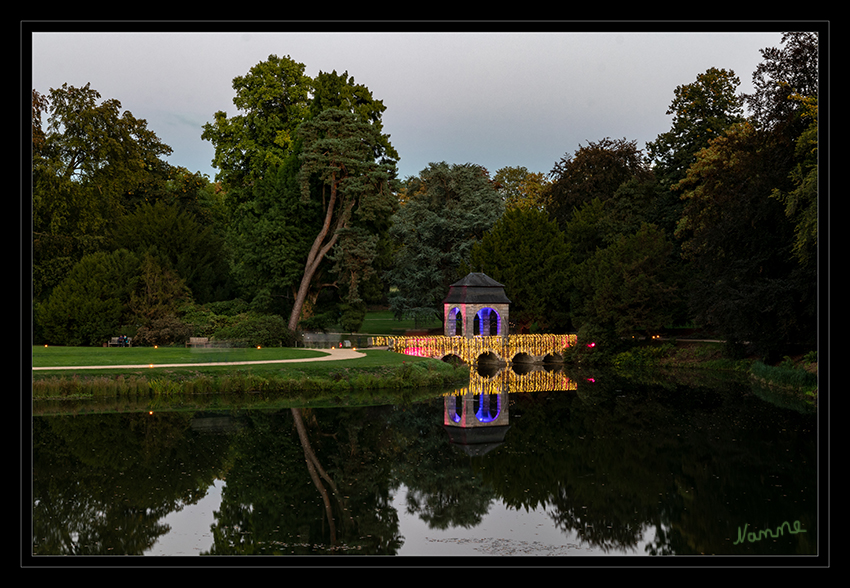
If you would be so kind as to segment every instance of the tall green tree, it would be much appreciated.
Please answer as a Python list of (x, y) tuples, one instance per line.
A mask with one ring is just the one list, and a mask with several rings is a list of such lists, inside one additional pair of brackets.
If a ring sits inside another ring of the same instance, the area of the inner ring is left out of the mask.
[(766, 48), (761, 51), (763, 59), (752, 76), (754, 92), (744, 97), (752, 113), (754, 124), (763, 131), (773, 133), (778, 144), (783, 140), (786, 147), (775, 159), (777, 165), (783, 165), (788, 171), (789, 186), (775, 188), (773, 195), (785, 205), (786, 213), (795, 225), (795, 242), (793, 253), (798, 262), (809, 271), (811, 280), (816, 271), (818, 190), (818, 162), (819, 42), (818, 33), (803, 31), (783, 33), (781, 47)]
[(231, 198), (242, 199), (250, 196), (245, 190), (271, 170), (278, 169), (295, 150), (296, 129), (307, 117), (310, 104), (311, 79), (304, 73), (305, 65), (292, 60), (289, 56), (281, 57), (270, 55), (267, 60), (254, 65), (246, 75), (234, 77), (232, 85), (235, 92), (233, 103), (240, 113), (230, 117), (223, 111), (215, 112), (213, 122), (204, 124), (202, 138), (211, 142), (215, 149), (213, 164), (218, 170), (217, 179), (222, 182)]
[[(288, 325), (293, 330), (297, 327), (303, 305), (319, 266), (334, 249), (341, 237), (347, 251), (337, 255), (337, 273), (346, 275), (348, 286), (348, 304), (360, 302), (357, 286), (358, 280), (365, 278), (374, 259), (376, 238), (364, 227), (390, 215), (396, 199), (391, 187), (395, 179), (395, 161), (386, 155), (375, 161), (376, 153), (380, 153), (381, 134), (379, 129), (361, 120), (352, 112), (329, 107), (300, 126), (299, 135), (304, 142), (301, 171), (302, 201), (321, 198), (323, 217), (321, 228), (314, 238), (306, 259), (303, 273), (295, 298)], [(356, 250), (358, 255), (349, 255)]]
[(269, 172), (252, 186), (249, 198), (237, 205), (233, 212), (228, 241), (232, 256), (232, 274), (241, 296), (252, 301), (257, 311), (289, 316), (303, 272), (305, 259), (322, 219), (321, 201), (315, 200), (302, 200), (299, 177), (300, 163), (297, 153), (290, 156), (280, 168)]
[(793, 227), (786, 217), (781, 203), (770, 197), (775, 187), (787, 184), (785, 170), (774, 166), (770, 154), (777, 149), (770, 134), (759, 132), (752, 124), (742, 123), (733, 127), (698, 154), (697, 161), (678, 185), (685, 200), (685, 208), (676, 234), (682, 241), (682, 250), (691, 270), (691, 308), (700, 324), (714, 326), (733, 347), (748, 340), (767, 356), (773, 356), (794, 342), (810, 340), (811, 329), (806, 327), (805, 312), (798, 288), (792, 276), (793, 266), (790, 253), (793, 242)]
[[(353, 331), (358, 329), (365, 317), (366, 302), (378, 303), (386, 301), (387, 289), (380, 277), (392, 264), (392, 253), (388, 235), (389, 215), (395, 211), (396, 203), (394, 198), (393, 207), (384, 207), (380, 214), (360, 215), (356, 224), (344, 230), (338, 242), (328, 259), (334, 263), (331, 273), (336, 277), (334, 283), (338, 290), (340, 321), (344, 329)], [(399, 159), (399, 155), (384, 132), (381, 117), (386, 108), (381, 100), (376, 99), (365, 85), (359, 84), (346, 71), (339, 75), (335, 70), (329, 73), (320, 71), (313, 81), (313, 97), (310, 110), (314, 117), (326, 109), (335, 108), (353, 113), (361, 122), (369, 124), (377, 133), (377, 142), (373, 147), (375, 161), (388, 163)], [(398, 188), (393, 174), (392, 191)]]
[(100, 345), (110, 337), (117, 335), (119, 327), (131, 324), (133, 314), (129, 306), (131, 297), (139, 286), (141, 261), (139, 256), (126, 250), (117, 250), (111, 253), (97, 252), (83, 257), (54, 289), (46, 301), (35, 304), (36, 338), (39, 342), (72, 346)]
[(623, 183), (633, 179), (644, 180), (651, 174), (646, 157), (636, 146), (636, 142), (623, 139), (614, 140), (606, 138), (597, 142), (590, 142), (587, 146), (581, 147), (572, 156), (566, 155), (557, 162), (550, 174), (552, 179), (545, 191), (547, 209), (563, 228), (578, 207), (597, 198), (604, 202), (610, 199)]
[(669, 239), (673, 240), (676, 250), (678, 244), (673, 237), (676, 225), (682, 212), (683, 204), (679, 193), (671, 188), (686, 175), (688, 169), (696, 160), (697, 153), (708, 145), (712, 139), (722, 135), (730, 126), (743, 120), (743, 97), (737, 94), (740, 81), (733, 71), (711, 67), (697, 76), (694, 82), (678, 86), (674, 91), (674, 97), (665, 113), (673, 116), (671, 129), (647, 144), (647, 152), (653, 167), (657, 196), (650, 205), (654, 223), (664, 230)]
[(392, 218), (391, 237), (397, 247), (392, 268), (386, 274), (391, 290), (390, 306), (396, 317), (411, 316), (422, 318), (442, 316), (441, 303), (448, 291), (449, 285), (461, 277), (459, 273), (462, 262), (469, 262), (470, 249), (498, 220), (504, 212), (504, 202), (486, 170), (477, 164), (452, 164), (432, 163), (417, 176), (408, 178), (402, 190), (403, 202)]
[(505, 202), (506, 210), (516, 208), (531, 209), (544, 209), (544, 191), (548, 183), (544, 174), (539, 172), (530, 172), (523, 166), (516, 167), (505, 167), (498, 170), (493, 178)]
[(471, 248), (468, 268), (486, 273), (490, 277), (505, 285), (505, 291), (511, 302), (510, 319), (516, 326), (516, 332), (528, 333), (534, 328), (546, 332), (566, 332), (569, 322), (567, 277), (568, 255), (564, 235), (545, 211), (535, 208), (517, 208), (507, 209), (504, 214), (488, 232)]
[(384, 156), (394, 160), (399, 160), (399, 155), (389, 140), (390, 136), (384, 133), (382, 120), (382, 116), (386, 109), (382, 101), (374, 98), (371, 92), (365, 85), (356, 83), (353, 76), (349, 76), (347, 71), (338, 75), (335, 70), (329, 73), (320, 71), (312, 81), (312, 98), (309, 109), (311, 118), (317, 116), (324, 110), (333, 108), (350, 112), (355, 115), (357, 119), (364, 123), (368, 123), (377, 133), (378, 143), (373, 146), (375, 158), (379, 159)]
[[(52, 88), (46, 97), (33, 92), (32, 212), (34, 292), (36, 299), (45, 299), (51, 290), (83, 256), (103, 249), (107, 226), (127, 210), (128, 194), (147, 182), (153, 170), (159, 169), (165, 164), (161, 157), (171, 153), (171, 148), (160, 141), (144, 120), (135, 117), (128, 111), (121, 112), (121, 103), (115, 99), (100, 101), (101, 95), (89, 85), (79, 88), (64, 84), (59, 88)], [(44, 131), (41, 124), (43, 115), (47, 116)]]
[(107, 243), (113, 249), (126, 249), (142, 255), (148, 254), (156, 258), (161, 266), (175, 271), (186, 283), (192, 291), (195, 301), (203, 303), (224, 299), (230, 292), (230, 278), (223, 237), (210, 225), (203, 223), (202, 219), (177, 204), (167, 205), (163, 199), (151, 204), (146, 203), (118, 219), (109, 227)]
[(146, 176), (146, 168), (157, 164), (161, 156), (171, 154), (171, 148), (161, 142), (153, 131), (149, 130), (145, 119), (137, 119), (128, 111), (120, 112), (121, 104), (117, 99), (108, 99), (99, 104), (100, 94), (88, 84), (81, 89), (64, 84), (60, 89), (50, 89), (50, 115), (47, 122), (47, 134), (37, 164), (46, 167), (59, 178), (88, 186), (102, 196), (102, 206), (107, 210), (121, 203), (114, 201), (129, 189), (142, 182)]
[(607, 247), (598, 250), (589, 258), (574, 269), (572, 287), (581, 293), (572, 311), (574, 322), (581, 334), (590, 331), (602, 336), (605, 343), (614, 344), (620, 339), (658, 331), (671, 321), (676, 308), (678, 291), (670, 260), (671, 245), (662, 232), (655, 225), (643, 224), (635, 233), (621, 236)]
[(698, 75), (695, 82), (678, 86), (674, 91), (674, 97), (665, 114), (673, 116), (671, 129), (647, 144), (647, 152), (655, 167), (656, 176), (665, 189), (682, 178), (696, 158), (696, 153), (708, 145), (710, 140), (721, 135), (731, 125), (743, 120), (743, 97), (736, 94), (740, 81), (733, 71), (713, 67)]
[[(277, 301), (276, 310), (286, 309), (292, 329), (312, 312), (311, 304), (327, 285), (336, 285), (348, 302), (359, 300), (359, 284), (369, 273), (373, 236), (383, 230), (393, 206), (389, 203), (398, 155), (382, 130), (381, 119), (385, 106), (363, 85), (347, 74), (320, 72), (314, 80), (305, 74), (303, 64), (273, 55), (244, 75), (234, 79), (235, 103), (240, 113), (230, 118), (223, 112), (216, 113), (214, 122), (205, 126), (203, 137), (216, 145), (215, 163), (233, 213), (234, 270), (251, 297)], [(359, 255), (333, 250), (344, 234), (346, 247), (361, 247)], [(300, 196), (293, 199), (295, 185)]]
[(781, 47), (770, 47), (761, 50), (762, 60), (752, 76), (754, 92), (744, 96), (745, 102), (752, 115), (753, 123), (760, 128), (780, 130), (794, 136), (798, 136), (809, 123), (801, 118), (805, 111), (805, 104), (793, 99), (794, 95), (808, 97), (817, 97), (819, 89), (819, 38), (817, 33), (808, 31), (796, 31), (782, 34)]
[(736, 349), (746, 340), (768, 359), (816, 345), (817, 325), (817, 268), (810, 255), (799, 256), (801, 243), (811, 253), (816, 226), (817, 187), (815, 166), (816, 142), (815, 128), (818, 72), (818, 35), (803, 32), (783, 34), (783, 47), (762, 50), (764, 59), (753, 75), (754, 93), (744, 97), (752, 116), (744, 123), (734, 125), (697, 155), (697, 159), (679, 185), (685, 206), (677, 232), (693, 273), (691, 307), (704, 324), (714, 325)]

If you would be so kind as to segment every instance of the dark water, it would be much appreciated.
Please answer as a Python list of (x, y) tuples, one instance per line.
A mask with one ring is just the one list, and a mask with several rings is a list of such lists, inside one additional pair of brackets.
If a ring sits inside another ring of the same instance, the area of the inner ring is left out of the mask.
[(432, 400), (399, 406), (164, 411), (33, 417), (32, 554), (36, 555), (255, 555), (509, 556), (810, 555), (818, 554), (817, 416), (792, 403), (779, 407), (743, 382), (708, 381), (701, 375), (684, 382), (661, 377), (642, 383), (615, 377), (561, 376), (557, 379), (476, 379), (477, 390), (493, 393), (435, 396)]

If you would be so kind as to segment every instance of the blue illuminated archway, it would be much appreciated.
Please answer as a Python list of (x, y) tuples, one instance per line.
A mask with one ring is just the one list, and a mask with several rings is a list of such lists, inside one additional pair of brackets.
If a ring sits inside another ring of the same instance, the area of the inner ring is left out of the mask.
[(476, 394), (473, 398), (473, 406), (476, 419), (482, 423), (487, 423), (495, 421), (498, 418), (501, 411), (501, 394)]
[(502, 329), (502, 321), (501, 316), (498, 311), (490, 307), (483, 307), (475, 314), (474, 335), (495, 336), (503, 334)]

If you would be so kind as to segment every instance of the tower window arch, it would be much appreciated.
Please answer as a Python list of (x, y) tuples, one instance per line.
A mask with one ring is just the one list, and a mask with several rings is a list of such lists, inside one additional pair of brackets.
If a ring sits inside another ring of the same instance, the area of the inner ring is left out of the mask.
[(497, 310), (490, 307), (485, 307), (477, 312), (474, 319), (474, 335), (491, 336), (496, 336), (502, 334), (501, 321), (501, 317)]
[(463, 336), (464, 332), (463, 324), (464, 318), (460, 308), (454, 306), (449, 312), (447, 317), (446, 334), (449, 336)]

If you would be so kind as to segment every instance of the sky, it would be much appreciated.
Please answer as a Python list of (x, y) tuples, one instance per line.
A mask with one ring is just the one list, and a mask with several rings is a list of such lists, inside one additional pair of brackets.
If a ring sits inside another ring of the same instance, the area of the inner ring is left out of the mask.
[(399, 155), (399, 178), (416, 175), (432, 162), (477, 163), (493, 174), (502, 167), (525, 167), (530, 171), (548, 174), (563, 156), (571, 156), (581, 147), (605, 138), (634, 140), (640, 149), (670, 128), (673, 118), (666, 113), (678, 86), (692, 83), (711, 66), (734, 71), (741, 81), (739, 92), (752, 92), (751, 76), (762, 59), (760, 49), (781, 46), (781, 27), (770, 33), (763, 25), (753, 32), (737, 30), (733, 32), (561, 31), (520, 30), (501, 32), (478, 30), (379, 32), (277, 32), (133, 30), (129, 32), (62, 30), (31, 31), (32, 87), (43, 94), (66, 83), (79, 88), (88, 83), (105, 99), (116, 99), (173, 150), (167, 161), (215, 179), (214, 145), (201, 139), (202, 128), (219, 110), (235, 116), (233, 80), (273, 54), (305, 64), (305, 73), (312, 77), (322, 71), (346, 71), (384, 103), (383, 125)]

